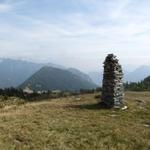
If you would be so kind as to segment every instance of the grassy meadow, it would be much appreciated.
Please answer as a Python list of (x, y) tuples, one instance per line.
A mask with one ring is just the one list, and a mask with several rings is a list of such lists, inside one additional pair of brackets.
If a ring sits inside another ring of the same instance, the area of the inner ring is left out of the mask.
[(16, 100), (16, 98), (12, 98), (7, 100), (0, 99), (0, 150), (150, 150), (150, 92), (126, 92), (125, 97), (126, 102), (128, 106), (128, 110), (104, 109), (100, 108), (97, 104), (98, 100), (94, 98), (96, 94), (87, 94), (77, 97), (71, 96), (73, 97), (62, 98), (50, 100), (46, 100), (35, 102), (27, 102)]

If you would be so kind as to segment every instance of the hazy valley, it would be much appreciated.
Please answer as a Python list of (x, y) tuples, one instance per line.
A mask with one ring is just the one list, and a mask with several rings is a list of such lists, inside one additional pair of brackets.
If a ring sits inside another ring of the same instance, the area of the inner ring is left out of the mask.
[[(40, 74), (41, 77), (39, 77), (44, 79), (45, 72), (43, 75), (39, 73), (42, 68), (47, 66), (53, 68), (60, 69), (60, 75), (64, 73), (68, 74), (67, 73), (69, 72), (72, 73), (72, 77), (71, 78), (78, 78), (76, 77), (77, 75), (79, 80), (80, 77), (80, 81), (86, 80), (87, 84), (91, 84), (91, 87), (88, 85), (87, 88), (93, 88), (96, 86), (101, 86), (102, 84), (103, 73), (100, 69), (99, 73), (98, 71), (86, 73), (75, 68), (68, 68), (68, 69), (64, 66), (48, 63), (50, 64), (42, 64), (34, 63), (26, 61), (17, 60), (7, 59), (1, 59), (0, 66), (0, 73), (1, 71), (0, 78), (0, 88), (17, 87), (21, 86), (26, 83), (30, 80), (34, 78), (35, 75)], [(127, 67), (124, 69), (124, 82), (128, 81), (129, 82), (137, 82), (142, 80), (148, 76), (150, 75), (150, 66), (138, 66), (140, 67), (134, 69), (131, 71), (130, 72), (125, 70)], [(79, 87), (74, 90), (78, 90), (83, 88), (86, 88), (86, 85), (84, 86), (85, 85), (82, 86), (78, 85), (78, 86)], [(74, 85), (75, 81), (73, 81), (69, 83), (73, 85)], [(40, 90), (44, 90), (47, 88), (40, 88)], [(52, 89), (53, 84), (55, 86), (53, 82), (50, 89)], [(59, 78), (55, 78), (55, 79), (59, 81)], [(50, 83), (50, 78), (49, 81), (44, 81)], [(54, 88), (55, 90), (57, 89), (58, 90), (59, 88)], [(63, 90), (61, 86), (60, 90)], [(36, 85), (39, 86), (43, 86), (41, 85)], [(64, 86), (67, 86), (68, 82), (67, 84)], [(70, 88), (68, 85), (68, 89)], [(37, 82), (33, 83), (36, 84), (36, 83)], [(64, 90), (66, 90), (65, 87)]]

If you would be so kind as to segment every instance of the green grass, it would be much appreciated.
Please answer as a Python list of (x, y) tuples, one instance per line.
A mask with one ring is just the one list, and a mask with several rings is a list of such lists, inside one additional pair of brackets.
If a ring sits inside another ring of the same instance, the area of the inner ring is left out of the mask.
[(0, 149), (5, 150), (149, 150), (150, 148), (150, 92), (126, 92), (126, 102), (128, 106), (128, 110), (122, 111), (117, 110), (113, 109), (101, 109), (96, 105), (98, 100), (94, 99), (94, 94), (82, 95), (80, 100), (74, 97), (62, 98), (57, 99), (53, 100), (47, 100), (39, 102), (25, 103), (18, 104), (13, 103), (12, 105), (6, 103), (0, 110)]

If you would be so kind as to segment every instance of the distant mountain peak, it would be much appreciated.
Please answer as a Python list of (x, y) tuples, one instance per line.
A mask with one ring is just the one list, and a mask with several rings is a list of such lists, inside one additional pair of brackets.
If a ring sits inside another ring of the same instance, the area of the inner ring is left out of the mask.
[(67, 70), (59, 69), (61, 68), (56, 68), (52, 67), (44, 66), (32, 76), (22, 84), (18, 87), (24, 89), (28, 87), (29, 88), (36, 91), (51, 90), (63, 90), (74, 91), (82, 89), (91, 89), (96, 88), (96, 85), (94, 83), (87, 80), (83, 80), (80, 76), (74, 74)]
[[(0, 65), (0, 88), (15, 87), (19, 86), (22, 83), (35, 73), (37, 71), (45, 65), (46, 64), (35, 63), (23, 60), (12, 59), (8, 58), (1, 58)], [(50, 63), (47, 65), (57, 67), (60, 65), (50, 65)]]

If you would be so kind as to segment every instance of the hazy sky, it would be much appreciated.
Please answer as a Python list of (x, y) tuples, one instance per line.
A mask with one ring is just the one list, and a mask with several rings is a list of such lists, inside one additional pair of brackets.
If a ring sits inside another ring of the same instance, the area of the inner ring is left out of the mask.
[(86, 70), (95, 70), (102, 66), (105, 56), (109, 53), (115, 53), (123, 64), (141, 65), (144, 64), (150, 65), (150, 0), (0, 0), (0, 57), (16, 58), (39, 62), (50, 62), (70, 67), (74, 67)]

